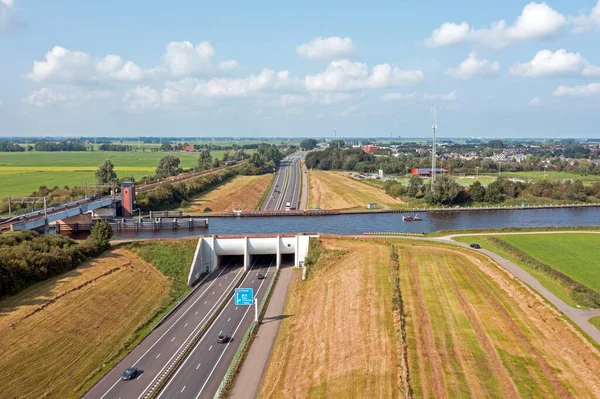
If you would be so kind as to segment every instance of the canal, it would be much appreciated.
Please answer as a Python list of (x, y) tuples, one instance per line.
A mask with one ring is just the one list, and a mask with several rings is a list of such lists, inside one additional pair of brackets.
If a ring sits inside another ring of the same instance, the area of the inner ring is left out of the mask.
[(296, 233), (301, 232), (341, 234), (361, 234), (367, 232), (408, 232), (412, 233), (433, 232), (439, 230), (461, 230), (485, 228), (524, 227), (594, 226), (600, 225), (600, 208), (582, 208), (537, 209), (521, 210), (502, 210), (471, 212), (450, 211), (418, 214), (424, 220), (416, 222), (402, 222), (402, 214), (390, 213), (356, 214), (351, 215), (270, 217), (209, 217), (209, 229), (188, 229), (134, 232), (115, 232), (115, 239), (140, 238), (169, 238), (205, 235), (256, 234)]

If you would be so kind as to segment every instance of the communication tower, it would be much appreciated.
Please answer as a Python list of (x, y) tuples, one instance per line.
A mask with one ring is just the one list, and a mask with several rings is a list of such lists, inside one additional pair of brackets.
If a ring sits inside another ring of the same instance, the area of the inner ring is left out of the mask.
[(433, 117), (433, 123), (432, 128), (433, 132), (432, 151), (432, 159), (431, 182), (431, 189), (433, 193), (434, 188), (434, 184), (436, 172), (436, 141), (437, 119), (437, 114), (438, 110), (437, 105), (435, 105), (431, 110)]

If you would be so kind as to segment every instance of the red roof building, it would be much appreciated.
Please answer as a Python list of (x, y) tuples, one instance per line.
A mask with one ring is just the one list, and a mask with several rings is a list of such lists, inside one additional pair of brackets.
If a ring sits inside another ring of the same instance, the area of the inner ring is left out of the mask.
[[(411, 172), (414, 175), (424, 176), (426, 177), (431, 176), (432, 169), (430, 168), (413, 168)], [(438, 174), (447, 173), (448, 171), (447, 169), (441, 168), (436, 168), (435, 170), (437, 175)]]
[(364, 146), (363, 149), (366, 152), (373, 152), (380, 149), (380, 147), (379, 146), (371, 145), (366, 145), (368, 146)]

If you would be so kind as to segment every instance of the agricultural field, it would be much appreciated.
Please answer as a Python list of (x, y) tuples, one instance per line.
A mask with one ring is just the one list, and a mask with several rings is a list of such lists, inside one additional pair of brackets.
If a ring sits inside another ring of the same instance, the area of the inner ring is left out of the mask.
[(324, 240), (319, 260), (310, 272), (310, 277), (305, 281), (292, 282), (285, 310), (287, 317), (283, 319), (260, 390), (259, 398), (376, 398), (393, 397), (397, 396), (398, 360), (395, 337), (396, 333), (392, 311), (392, 290), (389, 246), (361, 241)]
[(502, 397), (600, 397), (600, 378), (596, 372), (600, 366), (600, 351), (592, 345), (554, 309), (547, 304), (531, 290), (484, 257), (471, 251), (436, 245), (410, 244), (405, 241), (396, 240), (400, 261), (399, 274), (404, 309), (407, 352), (411, 388), (415, 398)]
[[(116, 249), (69, 272), (32, 286), (14, 296), (0, 300), (0, 380), (2, 384), (0, 397), (13, 398), (78, 398), (150, 331), (150, 327), (174, 301), (187, 291), (184, 275), (193, 256), (196, 240), (181, 240), (177, 242), (134, 243), (135, 247)], [(153, 265), (142, 259), (152, 259)], [(118, 311), (126, 306), (127, 312)]]
[(309, 172), (309, 195), (308, 204), (309, 208), (314, 208), (318, 206), (322, 209), (366, 209), (367, 203), (376, 203), (379, 208), (387, 209), (395, 207), (399, 207), (403, 204), (402, 200), (387, 195), (384, 190), (380, 189), (368, 184), (357, 180), (346, 173), (314, 170)]
[(212, 212), (230, 212), (233, 210), (254, 210), (258, 208), (259, 203), (270, 186), (273, 179), (273, 174), (253, 176), (236, 176), (231, 180), (190, 201), (187, 206), (180, 208), (184, 213), (191, 213), (196, 214), (202, 212), (207, 208), (210, 208)]
[(529, 181), (533, 181), (544, 180), (544, 179), (552, 181), (572, 180), (579, 179), (586, 185), (592, 185), (596, 182), (600, 181), (600, 176), (596, 175), (590, 175), (575, 173), (560, 171), (554, 171), (548, 170), (545, 174), (544, 171), (509, 172), (502, 172), (502, 177), (522, 179)]
[[(600, 293), (600, 264), (598, 260), (600, 256), (600, 234), (592, 232), (582, 233), (530, 234), (494, 235), (493, 237), (507, 243), (517, 249), (524, 252), (535, 260), (541, 262), (596, 291)], [(565, 284), (541, 270), (533, 267), (532, 263), (522, 259), (509, 248), (499, 245), (491, 236), (482, 236), (478, 237), (456, 237), (457, 241), (470, 242), (476, 241), (487, 248), (509, 259), (522, 267), (539, 280), (543, 285), (569, 305), (587, 307), (581, 297), (570, 295), (573, 287)]]
[[(98, 151), (80, 152), (37, 152), (33, 151), (28, 153), (2, 153), (0, 159), (0, 199), (7, 196), (28, 195), (43, 185), (51, 188), (55, 186), (61, 187), (66, 185), (70, 187), (85, 185), (86, 181), (90, 184), (95, 184), (95, 170), (107, 159), (111, 160), (119, 177), (133, 177), (137, 179), (147, 175), (154, 175), (157, 163), (164, 156), (170, 154), (179, 157), (182, 168), (190, 168), (196, 165), (199, 153), (173, 153), (151, 152), (102, 152)], [(211, 151), (212, 156), (222, 159), (224, 151)]]

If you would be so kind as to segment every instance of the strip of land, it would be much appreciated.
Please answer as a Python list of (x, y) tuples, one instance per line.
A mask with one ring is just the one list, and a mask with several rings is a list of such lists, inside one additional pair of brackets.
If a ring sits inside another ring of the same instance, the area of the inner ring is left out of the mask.
[(268, 188), (273, 178), (272, 174), (267, 175), (251, 176), (236, 176), (231, 180), (194, 199), (186, 206), (180, 209), (186, 213), (195, 213), (204, 212), (207, 208), (212, 212), (230, 212), (233, 210), (253, 210), (257, 208), (261, 199)]
[(309, 172), (309, 183), (310, 189), (308, 202), (310, 208), (318, 207), (322, 209), (356, 209), (361, 208), (366, 209), (367, 203), (376, 203), (378, 208), (388, 209), (401, 206), (404, 202), (399, 199), (387, 195), (384, 190), (361, 182), (350, 176), (346, 173), (314, 170)]

